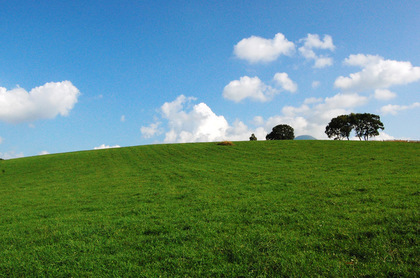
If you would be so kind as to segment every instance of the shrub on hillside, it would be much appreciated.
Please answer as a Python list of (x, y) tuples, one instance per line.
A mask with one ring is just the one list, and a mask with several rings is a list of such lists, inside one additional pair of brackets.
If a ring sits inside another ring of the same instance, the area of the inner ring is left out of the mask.
[(290, 126), (286, 124), (281, 124), (274, 127), (273, 128), (271, 133), (270, 133), (266, 136), (266, 140), (293, 140), (294, 138), (294, 129)]
[(253, 133), (249, 139), (251, 140), (249, 141), (257, 141), (257, 138), (254, 133)]
[(233, 146), (234, 144), (230, 141), (223, 141), (216, 144), (218, 145), (229, 146)]

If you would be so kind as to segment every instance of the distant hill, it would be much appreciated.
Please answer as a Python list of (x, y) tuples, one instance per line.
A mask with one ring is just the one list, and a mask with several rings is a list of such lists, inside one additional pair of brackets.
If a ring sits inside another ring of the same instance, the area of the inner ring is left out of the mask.
[(300, 136), (295, 137), (294, 141), (295, 140), (318, 140), (312, 136), (308, 135), (302, 135)]

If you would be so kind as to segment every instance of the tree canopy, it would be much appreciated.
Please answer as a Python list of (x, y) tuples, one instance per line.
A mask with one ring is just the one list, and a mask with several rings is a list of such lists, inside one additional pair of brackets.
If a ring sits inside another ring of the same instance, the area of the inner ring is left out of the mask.
[(330, 122), (326, 127), (325, 133), (327, 134), (329, 138), (334, 137), (335, 140), (339, 140), (343, 138), (347, 138), (348, 141), (352, 128), (352, 124), (350, 120), (348, 115), (341, 115), (332, 119)]
[(379, 129), (384, 130), (384, 126), (382, 122), (381, 123), (380, 118), (378, 115), (367, 113), (360, 114), (356, 114), (352, 113), (353, 114), (350, 114), (351, 121), (353, 124), (357, 138), (358, 136), (360, 141), (362, 139), (367, 140), (371, 137), (380, 135), (379, 134)]
[(367, 113), (359, 114), (361, 113), (352, 113), (348, 115), (341, 115), (333, 118), (327, 126), (325, 132), (329, 138), (334, 137), (335, 140), (339, 139), (347, 138), (349, 141), (350, 132), (354, 129), (357, 137), (361, 140), (367, 140), (371, 137), (379, 135), (379, 129), (384, 130), (384, 126), (380, 119), (378, 115)]
[(271, 133), (270, 133), (266, 136), (266, 140), (293, 140), (294, 138), (294, 129), (290, 126), (285, 124), (281, 124), (274, 127), (273, 128)]

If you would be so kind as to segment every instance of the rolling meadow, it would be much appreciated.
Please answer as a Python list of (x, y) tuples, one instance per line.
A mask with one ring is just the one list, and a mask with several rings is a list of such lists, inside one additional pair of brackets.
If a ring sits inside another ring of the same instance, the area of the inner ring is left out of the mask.
[(403, 142), (303, 141), (270, 141), (236, 142), (231, 146), (222, 146), (212, 143), (153, 145), (47, 155), (0, 161), (0, 277), (294, 277), (418, 277), (420, 273), (419, 231), (420, 227), (420, 144)]

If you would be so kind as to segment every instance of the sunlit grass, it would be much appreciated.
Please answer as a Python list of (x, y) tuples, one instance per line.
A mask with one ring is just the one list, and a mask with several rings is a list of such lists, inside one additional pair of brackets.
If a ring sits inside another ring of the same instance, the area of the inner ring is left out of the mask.
[(230, 277), (315, 276), (355, 277), (366, 276), (419, 276), (419, 244), (420, 144), (399, 142), (274, 141), (273, 141), (236, 142), (232, 145), (222, 146), (213, 143), (157, 145), (61, 154), (0, 161), (0, 276), (74, 276), (169, 277), (226, 276)]

